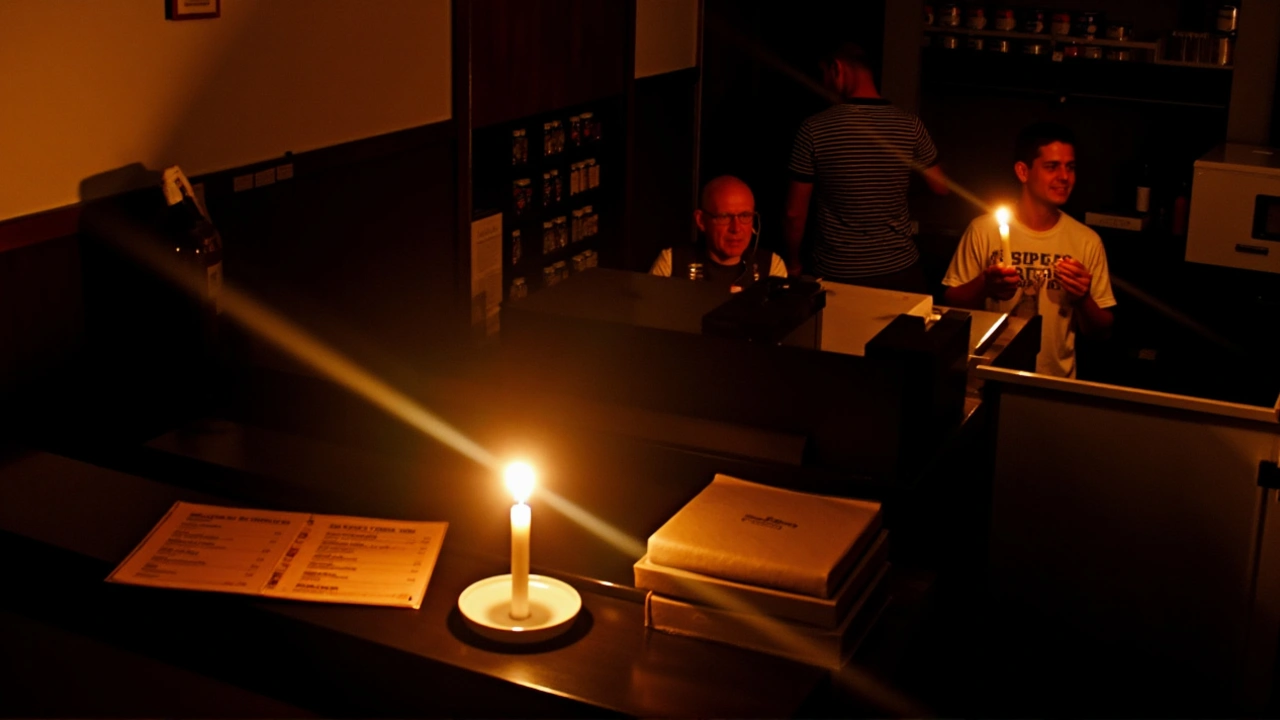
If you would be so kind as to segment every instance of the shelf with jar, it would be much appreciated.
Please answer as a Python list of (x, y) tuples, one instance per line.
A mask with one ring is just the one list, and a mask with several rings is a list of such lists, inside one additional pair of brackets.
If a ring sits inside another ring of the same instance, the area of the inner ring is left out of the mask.
[(964, 50), (1023, 56), (1044, 56), (1056, 61), (1080, 59), (1116, 62), (1135, 62), (1184, 67), (1231, 70), (1233, 66), (1238, 11), (1234, 5), (1222, 5), (1217, 9), (1216, 29), (1211, 32), (1177, 30), (1155, 40), (1137, 40), (1133, 23), (1125, 21), (1106, 22), (1099, 12), (1048, 12), (1038, 9), (1021, 9), (1002, 6), (990, 12), (980, 3), (962, 7), (956, 3), (943, 3), (935, 15), (932, 5), (926, 5), (923, 45), (945, 51)]
[(620, 115), (615, 101), (601, 100), (586, 106), (579, 106), (476, 131), (473, 187), (475, 204), (502, 210), (504, 221), (504, 275), (508, 298), (517, 298), (598, 264), (602, 238), (615, 231), (618, 216), (622, 153), (613, 137)]

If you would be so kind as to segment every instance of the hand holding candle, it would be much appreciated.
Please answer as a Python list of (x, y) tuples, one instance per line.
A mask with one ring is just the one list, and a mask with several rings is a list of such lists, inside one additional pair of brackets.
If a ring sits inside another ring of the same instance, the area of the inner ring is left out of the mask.
[(511, 600), (510, 615), (513, 619), (522, 620), (529, 617), (528, 591), (530, 560), (530, 541), (531, 509), (525, 503), (532, 491), (535, 479), (534, 471), (528, 463), (517, 462), (509, 464), (504, 472), (504, 480), (507, 488), (512, 494), (516, 501), (511, 510), (511, 532), (512, 544), (511, 567)]
[(1001, 254), (1000, 265), (1004, 267), (1010, 267), (1012, 261), (1010, 241), (1010, 232), (1009, 228), (1010, 212), (1006, 207), (1002, 206), (995, 210), (995, 216), (999, 226), (999, 232), (1001, 240)]

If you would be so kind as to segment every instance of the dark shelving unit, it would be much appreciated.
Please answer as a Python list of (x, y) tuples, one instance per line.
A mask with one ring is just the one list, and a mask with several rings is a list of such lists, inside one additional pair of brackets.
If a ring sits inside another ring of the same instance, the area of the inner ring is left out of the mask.
[[(573, 257), (594, 250), (597, 264), (605, 264), (601, 257), (610, 258), (620, 236), (624, 162), (620, 98), (609, 98), (475, 130), (473, 142), (473, 192), (477, 218), (499, 211), (503, 214), (504, 297), (509, 297), (513, 279), (524, 278), (530, 293), (545, 286), (543, 268), (563, 261), (571, 274)], [(591, 206), (598, 223), (596, 234), (543, 251), (543, 223), (564, 216), (566, 232), (572, 234), (573, 212)], [(594, 159), (599, 173), (598, 186), (571, 193), (573, 165)], [(598, 136), (576, 142), (572, 139), (570, 118), (591, 112), (600, 131)], [(565, 136), (563, 151), (547, 154), (544, 124), (560, 121)], [(513, 162), (513, 132), (517, 130), (525, 130), (528, 149), (526, 162)], [(544, 191), (543, 174), (558, 170), (562, 189), (558, 199)], [(517, 180), (530, 180), (529, 203), (523, 210), (517, 208), (514, 191)], [(518, 258), (513, 252), (514, 231), (520, 232), (521, 248)]]

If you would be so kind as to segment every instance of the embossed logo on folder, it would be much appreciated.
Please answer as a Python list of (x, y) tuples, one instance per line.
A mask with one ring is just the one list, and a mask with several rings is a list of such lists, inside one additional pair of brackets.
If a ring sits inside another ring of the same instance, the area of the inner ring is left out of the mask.
[(748, 513), (742, 517), (741, 522), (747, 522), (759, 526), (779, 530), (786, 528), (794, 529), (798, 528), (798, 524), (779, 519), (772, 516), (765, 517), (761, 517)]

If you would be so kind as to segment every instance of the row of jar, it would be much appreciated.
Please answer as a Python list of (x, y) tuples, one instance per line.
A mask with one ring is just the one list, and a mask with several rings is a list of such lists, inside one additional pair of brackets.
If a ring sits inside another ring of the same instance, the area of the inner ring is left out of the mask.
[[(598, 187), (600, 183), (600, 166), (594, 158), (578, 162), (570, 166), (568, 195), (573, 196)], [(541, 207), (547, 207), (562, 202), (565, 196), (565, 190), (563, 178), (558, 169), (552, 169), (542, 174), (541, 195)], [(516, 214), (521, 215), (533, 206), (533, 192), (532, 179), (522, 178), (513, 182), (512, 193), (513, 207)]]
[(1035, 34), (1049, 33), (1059, 36), (1071, 36), (1092, 39), (1105, 31), (1105, 37), (1115, 40), (1131, 40), (1133, 32), (1132, 23), (1118, 22), (1103, 26), (1101, 14), (1096, 12), (1049, 12), (1039, 9), (1015, 9), (1003, 6), (988, 12), (987, 8), (979, 4), (968, 5), (963, 8), (957, 3), (942, 3), (935, 14), (931, 5), (925, 5), (925, 25), (978, 30), (1017, 31)]
[(953, 50), (963, 47), (970, 50), (1009, 54), (1014, 53), (1031, 56), (1042, 56), (1057, 61), (1080, 58), (1087, 59), (1105, 59), (1115, 61), (1129, 61), (1133, 59), (1133, 52), (1127, 48), (1108, 47), (1070, 42), (1060, 43), (1056, 48), (1048, 41), (1037, 40), (1021, 42), (997, 38), (971, 36), (964, 38), (948, 34), (941, 34), (932, 41), (939, 47), (948, 50)]
[[(587, 250), (574, 256), (568, 261), (558, 261), (542, 268), (542, 281), (544, 287), (555, 286), (573, 274), (598, 266), (598, 256), (595, 250)], [(523, 277), (516, 277), (512, 281), (509, 291), (509, 298), (513, 300), (528, 297), (528, 281)]]
[[(549, 157), (563, 153), (567, 146), (580, 147), (601, 138), (602, 127), (600, 123), (590, 111), (569, 118), (567, 123), (558, 120), (543, 123), (543, 140), (542, 157)], [(521, 128), (512, 131), (511, 155), (513, 166), (521, 165), (529, 162), (529, 137), (527, 129)]]
[[(597, 235), (599, 230), (599, 219), (592, 206), (586, 206), (571, 213), (571, 221), (567, 221), (563, 215), (542, 223), (541, 241), (542, 251), (544, 255)], [(522, 232), (518, 229), (511, 232), (511, 265), (519, 265), (524, 253)]]

